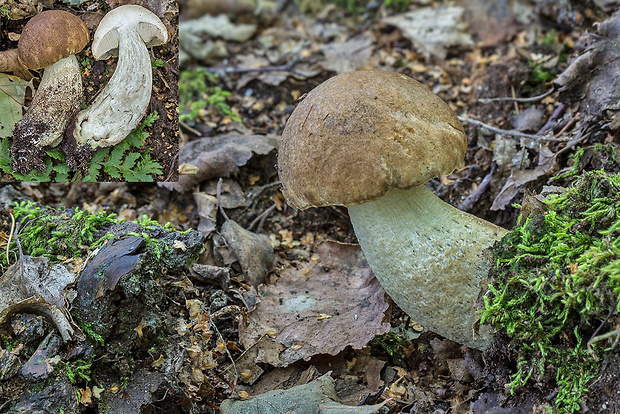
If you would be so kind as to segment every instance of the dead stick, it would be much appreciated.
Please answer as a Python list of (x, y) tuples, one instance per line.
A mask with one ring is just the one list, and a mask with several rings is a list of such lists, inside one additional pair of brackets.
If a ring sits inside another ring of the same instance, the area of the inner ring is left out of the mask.
[(221, 199), (221, 189), (222, 183), (223, 181), (221, 177), (220, 177), (217, 184), (216, 191), (216, 197), (218, 205), (220, 212), (226, 221), (230, 221), (222, 206)]
[(514, 130), (506, 130), (492, 126), (477, 120), (465, 117), (458, 116), (459, 120), (473, 125), (482, 127), (488, 130), (499, 134), (521, 138), (525, 138), (539, 141), (558, 142), (565, 142), (569, 140), (565, 139), (558, 139), (558, 138), (529, 134)]
[(253, 68), (245, 67), (235, 67), (219, 68), (209, 67), (205, 68), (206, 71), (219, 74), (221, 75), (239, 73), (245, 73), (256, 72), (260, 73), (265, 72), (287, 72), (291, 70), (299, 60), (300, 58), (294, 57), (287, 63), (283, 65), (273, 66), (268, 66)]
[(489, 186), (493, 176), (496, 170), (496, 164), (493, 162), (491, 170), (484, 178), (478, 187), (457, 206), (458, 209), (466, 212), (471, 210), (475, 204), (486, 190)]
[(560, 104), (554, 111), (549, 119), (545, 124), (535, 135), (539, 135), (545, 132), (550, 129), (553, 125), (554, 121), (560, 116), (561, 116), (564, 111), (566, 106), (564, 104)]
[(579, 114), (576, 114), (573, 118), (569, 120), (566, 124), (558, 133), (553, 136), (558, 137), (560, 136), (571, 126), (579, 119)]
[(495, 102), (511, 102), (526, 103), (537, 102), (552, 94), (556, 90), (553, 86), (549, 91), (546, 92), (541, 95), (526, 98), (510, 97), (483, 98), (477, 101), (484, 104)]

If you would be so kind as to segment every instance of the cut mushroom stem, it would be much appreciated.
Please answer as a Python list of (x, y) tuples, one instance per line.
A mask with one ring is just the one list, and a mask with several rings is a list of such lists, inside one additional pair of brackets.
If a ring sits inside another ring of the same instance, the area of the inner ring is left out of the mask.
[(147, 48), (167, 42), (167, 29), (156, 15), (141, 6), (127, 5), (116, 8), (108, 13), (101, 22), (94, 36), (92, 50), (96, 60), (118, 55), (118, 62), (113, 75), (108, 83), (98, 95), (90, 106), (78, 114), (73, 132), (73, 136), (79, 148), (75, 151), (80, 151), (87, 147), (90, 151), (98, 148), (116, 145), (124, 139), (139, 123), (146, 113), (152, 90), (152, 70), (150, 56)]
[(71, 55), (46, 68), (35, 96), (24, 116), (16, 125), (13, 134), (13, 143), (11, 150), (14, 171), (24, 174), (35, 168), (42, 171), (46, 168), (43, 162), (44, 147), (55, 147), (62, 139), (64, 130), (70, 117), (79, 110), (83, 97), (83, 89), (80, 68), (75, 55)]
[(491, 336), (488, 327), (480, 326), (480, 332), (474, 334), (474, 328), (477, 318), (473, 308), (481, 289), (486, 287), (485, 282), (492, 262), (488, 249), (507, 233), (505, 229), (457, 209), (438, 198), (425, 185), (408, 190), (390, 189), (382, 198), (362, 204), (347, 207), (358, 240), (375, 275), (386, 292), (403, 311), (430, 330), (450, 339), (475, 348), (485, 348), (490, 344)]
[(78, 116), (75, 133), (77, 143), (86, 144), (94, 149), (117, 144), (125, 138), (139, 123), (146, 113), (151, 94), (152, 76), (151, 62), (148, 50), (135, 28), (127, 27), (120, 27), (119, 32), (119, 57), (117, 67), (111, 79), (89, 108), (81, 112)]

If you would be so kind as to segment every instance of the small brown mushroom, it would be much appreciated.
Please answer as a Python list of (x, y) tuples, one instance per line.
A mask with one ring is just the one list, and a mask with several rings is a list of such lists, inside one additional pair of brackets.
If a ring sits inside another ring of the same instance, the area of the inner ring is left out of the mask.
[(89, 33), (87, 27), (79, 18), (68, 12), (57, 10), (41, 12), (28, 21), (24, 28), (18, 43), (17, 54), (13, 51), (7, 51), (0, 55), (0, 62), (4, 59), (7, 67), (25, 67), (32, 70), (44, 69), (43, 77), (34, 98), (24, 116), (16, 125), (13, 134), (13, 143), (11, 150), (14, 171), (24, 174), (35, 168), (44, 170), (42, 159), (45, 147), (53, 147), (59, 144), (63, 136), (63, 132), (70, 117), (79, 110), (83, 96), (83, 91), (80, 67), (74, 54), (82, 50), (89, 41)]
[(309, 93), (293, 112), (285, 127), (278, 156), (278, 168), (284, 195), (291, 206), (301, 209), (331, 205), (347, 206), (356, 235), (370, 265), (381, 285), (402, 310), (429, 329), (450, 339), (477, 348), (488, 347), (491, 336), (487, 328), (475, 334), (476, 319), (473, 305), (483, 285), (492, 262), (486, 250), (506, 233), (505, 229), (454, 208), (436, 196), (423, 184), (432, 178), (450, 173), (462, 164), (467, 148), (467, 139), (459, 120), (450, 107), (423, 85), (405, 75), (381, 71), (346, 72), (328, 80)]

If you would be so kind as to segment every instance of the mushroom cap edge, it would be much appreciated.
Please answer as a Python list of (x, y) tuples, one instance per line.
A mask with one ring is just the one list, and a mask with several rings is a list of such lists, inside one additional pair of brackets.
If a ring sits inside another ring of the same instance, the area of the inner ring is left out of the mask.
[(145, 43), (147, 47), (151, 47), (164, 44), (168, 41), (168, 32), (166, 27), (156, 14), (141, 6), (137, 5), (123, 5), (112, 10), (106, 14), (99, 24), (94, 35), (91, 49), (94, 57), (98, 60), (102, 60), (118, 56), (118, 46), (119, 36), (118, 29), (123, 26), (132, 25), (136, 25), (142, 39)]

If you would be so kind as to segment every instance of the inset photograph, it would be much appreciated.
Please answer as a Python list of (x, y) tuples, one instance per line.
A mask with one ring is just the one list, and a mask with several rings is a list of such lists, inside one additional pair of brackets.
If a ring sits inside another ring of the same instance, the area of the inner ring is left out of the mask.
[(35, 2), (23, 0), (7, 0), (0, 7), (0, 181), (48, 181), (57, 182), (78, 181), (97, 182), (120, 181), (136, 182), (177, 181), (178, 173), (178, 4), (176, 0), (156, 2), (116, 1), (86, 1), (80, 0)]

